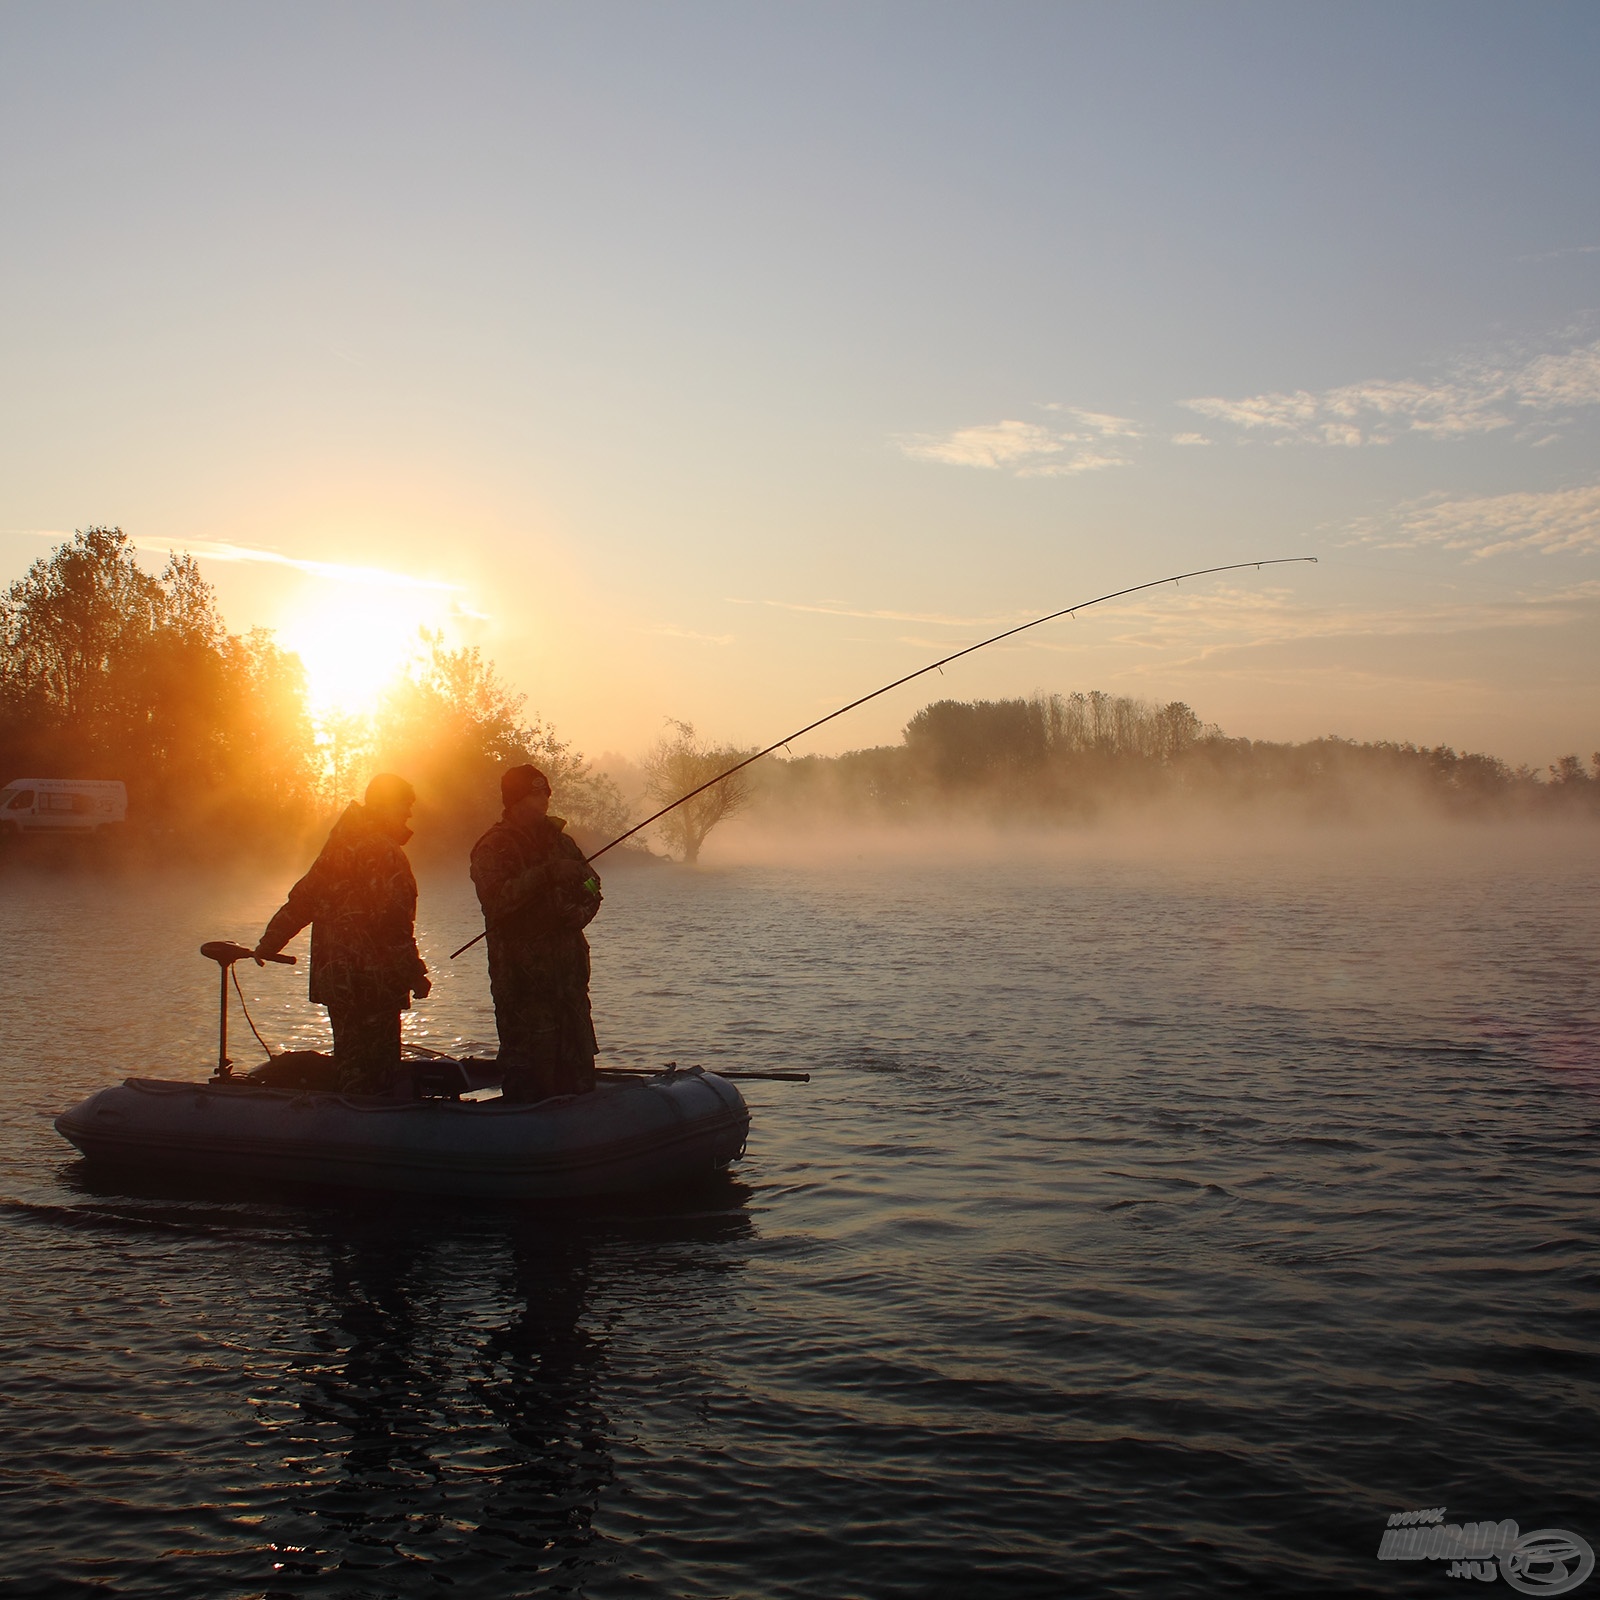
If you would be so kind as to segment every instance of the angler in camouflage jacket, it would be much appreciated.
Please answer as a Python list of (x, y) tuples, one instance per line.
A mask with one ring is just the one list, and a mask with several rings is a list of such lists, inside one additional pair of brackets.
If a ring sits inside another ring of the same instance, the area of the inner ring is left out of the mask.
[(387, 774), (372, 779), (362, 804), (351, 804), (335, 825), (312, 867), (291, 889), (285, 905), (272, 917), (255, 950), (258, 957), (277, 953), (309, 923), (312, 927), (309, 994), (311, 1002), (327, 1006), (334, 1037), (334, 1056), (338, 1087), (346, 1092), (376, 1094), (397, 1092), (400, 1087), (400, 1013), (430, 992), (430, 982), (414, 938), (417, 884), (402, 846), (411, 837), (407, 822), (414, 804), (414, 791), (403, 779)]
[(470, 870), (485, 917), (490, 978), (504, 1075), (502, 1094), (511, 1101), (531, 1101), (593, 1089), (596, 1046), (589, 1001), (590, 956), (583, 929), (597, 912), (601, 899), (599, 880), (560, 818), (549, 815), (550, 787), (546, 776), (532, 765), (509, 769), (502, 777), (503, 816), (473, 847)]

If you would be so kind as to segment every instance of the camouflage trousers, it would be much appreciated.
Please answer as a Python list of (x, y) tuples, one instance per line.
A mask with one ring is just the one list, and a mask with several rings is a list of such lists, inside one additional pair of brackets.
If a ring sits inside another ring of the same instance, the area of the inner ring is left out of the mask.
[(556, 1096), (588, 1093), (595, 1087), (594, 1054), (572, 1038), (571, 1030), (559, 1028), (539, 1030), (508, 1023), (502, 1016), (499, 1059), (503, 1073), (502, 1095), (507, 1101), (529, 1103)]
[(552, 940), (514, 941), (491, 934), (489, 964), (503, 1076), (503, 1095), (508, 1101), (533, 1102), (554, 1096), (587, 1093), (595, 1087), (594, 1062), (597, 1048), (588, 999), (589, 961), (587, 945), (580, 934)]
[(338, 1090), (344, 1093), (373, 1095), (395, 1093), (400, 1086), (400, 1013), (396, 1008), (359, 1004), (328, 1007), (334, 1040), (334, 1063)]

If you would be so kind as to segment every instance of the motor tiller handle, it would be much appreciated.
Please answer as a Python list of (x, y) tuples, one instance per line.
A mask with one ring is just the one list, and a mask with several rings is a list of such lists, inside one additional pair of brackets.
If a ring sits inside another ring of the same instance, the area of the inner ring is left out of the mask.
[(294, 956), (282, 954), (265, 955), (258, 958), (253, 950), (231, 941), (210, 941), (200, 946), (200, 955), (218, 963), (220, 984), (219, 995), (219, 1037), (216, 1079), (228, 1079), (231, 1075), (231, 1063), (227, 1054), (228, 981), (231, 968), (240, 960), (253, 959), (291, 965), (297, 963)]
[(286, 954), (274, 954), (257, 957), (255, 951), (230, 941), (211, 941), (200, 946), (200, 953), (203, 957), (216, 961), (224, 967), (245, 959), (256, 959), (282, 964), (296, 964), (297, 957)]

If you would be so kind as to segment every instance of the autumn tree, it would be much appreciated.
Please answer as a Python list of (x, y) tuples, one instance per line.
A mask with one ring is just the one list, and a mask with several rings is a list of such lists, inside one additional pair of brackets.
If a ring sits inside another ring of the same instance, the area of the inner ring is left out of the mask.
[[(714, 746), (702, 741), (691, 723), (669, 720), (670, 733), (664, 735), (644, 758), (647, 794), (665, 805), (700, 787), (746, 758), (751, 752), (730, 746)], [(658, 825), (669, 847), (677, 851), (686, 864), (696, 863), (706, 837), (717, 825), (747, 807), (752, 791), (747, 771), (741, 771), (715, 783), (665, 816)]]
[(416, 658), (373, 716), (309, 717), (304, 665), (263, 630), (230, 635), (194, 557), (174, 553), (157, 573), (146, 572), (121, 529), (93, 526), (36, 562), (0, 598), (0, 782), (21, 775), (120, 778), (128, 784), (134, 819), (163, 824), (189, 848), (252, 848), (272, 833), (296, 833), (317, 812), (357, 798), (372, 774), (385, 767), (409, 775), (419, 791), (418, 824), (424, 841), (459, 843), (483, 827), (499, 808), (498, 778), (506, 766), (532, 761), (552, 778), (555, 806), (591, 849), (626, 831), (630, 817), (617, 787), (541, 719), (524, 714), (524, 697), (509, 690), (477, 649), (450, 649), (439, 634), (423, 634)]
[(31, 768), (40, 775), (123, 778), (138, 818), (177, 825), (277, 821), (304, 809), (309, 797), (304, 691), (297, 665), (259, 632), (242, 639), (229, 635), (193, 556), (173, 553), (155, 576), (140, 568), (130, 541), (119, 528), (91, 527), (38, 560), (0, 596), (0, 762), (9, 777)]
[(440, 633), (423, 630), (419, 655), (382, 701), (374, 721), (368, 767), (402, 772), (418, 789), (417, 825), (420, 838), (452, 845), (484, 828), (499, 808), (499, 776), (509, 766), (532, 762), (546, 772), (553, 784), (552, 808), (589, 839), (605, 843), (628, 828), (627, 810), (612, 779), (594, 771), (588, 761), (540, 717), (525, 717), (525, 696), (509, 689), (477, 647), (450, 648)]

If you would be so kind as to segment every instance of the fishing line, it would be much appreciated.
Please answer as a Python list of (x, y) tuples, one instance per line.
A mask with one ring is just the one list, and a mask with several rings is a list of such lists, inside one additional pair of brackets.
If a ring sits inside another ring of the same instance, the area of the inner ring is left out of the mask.
[[(1316, 556), (1239, 562), (1189, 571), (1121, 589), (1036, 618), (957, 651), (901, 677), (854, 700), (761, 749), (683, 795), (586, 857), (591, 862), (700, 794), (798, 738), (875, 699), (928, 673), (942, 670), (944, 666), (977, 651), (1044, 624), (1115, 599), (1201, 576), (1280, 564), (1318, 563)], [(452, 953), (452, 961), (486, 936), (486, 930)]]

